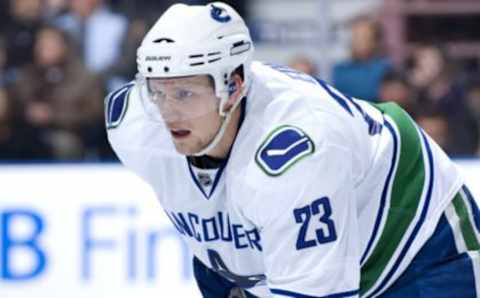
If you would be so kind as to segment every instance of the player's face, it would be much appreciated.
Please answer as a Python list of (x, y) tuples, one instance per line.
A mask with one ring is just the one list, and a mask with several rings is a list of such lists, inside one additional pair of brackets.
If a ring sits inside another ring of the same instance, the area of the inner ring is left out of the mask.
[(219, 100), (216, 96), (211, 82), (208, 76), (195, 76), (178, 78), (160, 79), (148, 79), (148, 87), (152, 101), (156, 104), (165, 123), (171, 135), (177, 151), (182, 154), (187, 155), (191, 155), (204, 149), (211, 141), (215, 136), (218, 131), (221, 124), (221, 118), (218, 113)]

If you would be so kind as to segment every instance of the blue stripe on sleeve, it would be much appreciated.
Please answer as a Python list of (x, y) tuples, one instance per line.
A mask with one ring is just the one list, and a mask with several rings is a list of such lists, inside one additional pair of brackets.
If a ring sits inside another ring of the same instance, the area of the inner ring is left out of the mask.
[(475, 200), (473, 197), (473, 196), (467, 186), (464, 185), (462, 188), (466, 195), (471, 208), (474, 222), (478, 233), (480, 233), (480, 212)]
[(330, 88), (325, 82), (321, 80), (317, 80), (317, 81), (324, 90), (339, 104), (352, 116), (354, 116), (346, 100), (342, 98), (330, 89)]
[(393, 139), (393, 154), (390, 168), (383, 188), (382, 193), (380, 204), (375, 222), (373, 231), (368, 243), (367, 247), (362, 255), (360, 263), (363, 264), (371, 249), (374, 241), (376, 238), (381, 221), (383, 216), (388, 191), (388, 187), (390, 184), (392, 175), (396, 164), (395, 162), (397, 157), (398, 145), (398, 137), (394, 129), (390, 123), (385, 119), (385, 125), (388, 129), (392, 135)]
[(299, 293), (278, 289), (270, 289), (270, 291), (274, 294), (295, 298), (343, 298), (357, 296), (359, 293), (359, 289), (350, 291), (332, 294), (325, 296), (314, 296), (306, 295)]

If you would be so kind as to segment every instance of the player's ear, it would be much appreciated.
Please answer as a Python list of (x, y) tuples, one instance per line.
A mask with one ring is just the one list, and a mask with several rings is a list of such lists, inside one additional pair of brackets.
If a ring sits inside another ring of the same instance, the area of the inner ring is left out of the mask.
[(243, 87), (243, 80), (239, 74), (234, 73), (231, 77), (230, 81), (228, 86), (229, 98), (224, 107), (225, 112), (227, 112), (235, 105), (236, 101), (241, 100), (242, 93)]

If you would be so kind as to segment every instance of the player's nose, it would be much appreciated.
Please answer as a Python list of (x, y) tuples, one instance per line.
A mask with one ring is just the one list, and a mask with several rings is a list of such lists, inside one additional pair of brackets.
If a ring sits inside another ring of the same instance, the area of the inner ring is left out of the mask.
[(183, 118), (181, 109), (180, 108), (175, 99), (168, 96), (165, 97), (165, 98), (158, 103), (159, 109), (162, 116), (165, 122), (175, 122), (179, 121)]

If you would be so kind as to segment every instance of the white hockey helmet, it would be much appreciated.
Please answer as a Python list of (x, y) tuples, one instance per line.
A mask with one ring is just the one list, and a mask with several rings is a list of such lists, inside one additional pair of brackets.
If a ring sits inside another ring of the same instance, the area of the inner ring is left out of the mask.
[(210, 75), (214, 82), (216, 96), (220, 99), (219, 108), (219, 114), (224, 117), (229, 115), (223, 111), (223, 107), (229, 97), (230, 76), (234, 70), (243, 65), (244, 87), (244, 93), (249, 85), (249, 66), (254, 49), (248, 29), (239, 14), (227, 4), (219, 2), (215, 2), (202, 6), (191, 6), (183, 4), (174, 4), (163, 14), (146, 35), (137, 51), (137, 57), (138, 71), (141, 78), (169, 78), (199, 75)]

